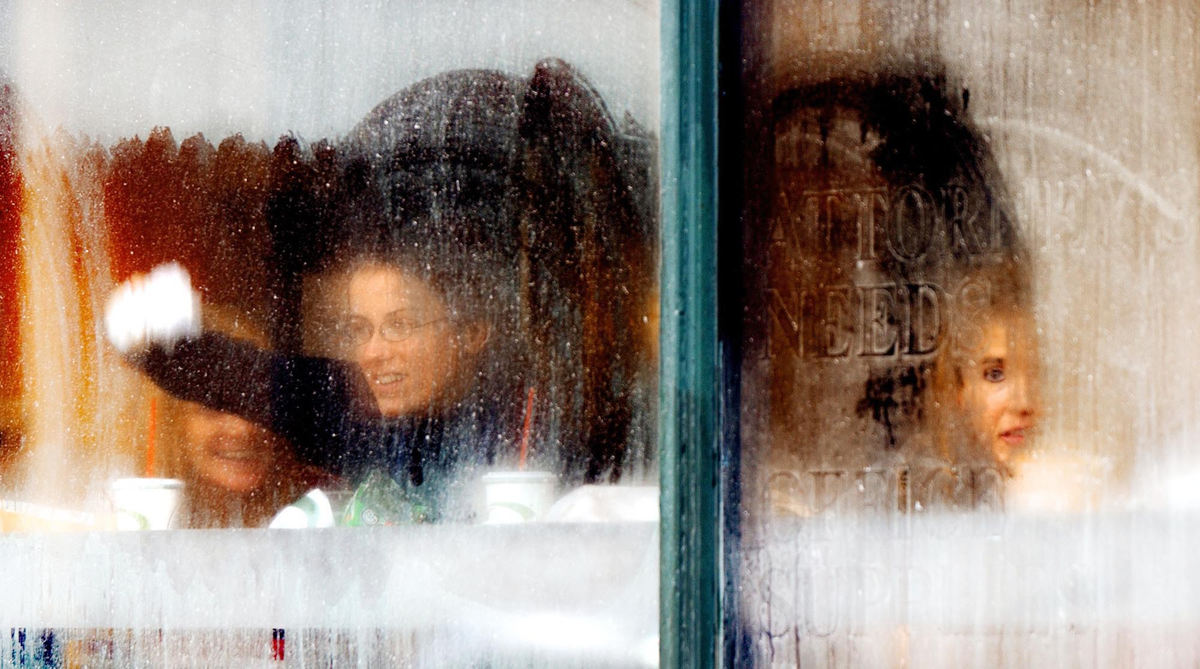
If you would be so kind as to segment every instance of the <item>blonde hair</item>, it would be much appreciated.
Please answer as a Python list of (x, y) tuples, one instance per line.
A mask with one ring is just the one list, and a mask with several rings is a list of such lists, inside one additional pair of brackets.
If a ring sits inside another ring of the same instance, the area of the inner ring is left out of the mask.
[(958, 285), (951, 310), (951, 324), (948, 335), (933, 362), (927, 420), (937, 457), (951, 464), (984, 463), (995, 466), (994, 458), (971, 424), (970, 417), (960, 404), (960, 396), (965, 386), (967, 368), (977, 360), (989, 334), (989, 328), (1001, 324), (1008, 334), (1016, 330), (1020, 333), (1020, 346), (1028, 348), (1032, 358), (1036, 360), (1036, 334), (1025, 271), (1014, 262), (1004, 262), (974, 272)]

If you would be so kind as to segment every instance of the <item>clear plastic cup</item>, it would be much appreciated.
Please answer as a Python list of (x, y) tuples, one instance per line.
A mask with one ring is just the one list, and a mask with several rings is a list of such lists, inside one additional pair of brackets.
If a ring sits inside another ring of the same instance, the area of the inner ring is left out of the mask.
[(178, 479), (132, 477), (113, 480), (109, 485), (109, 495), (112, 503), (117, 530), (160, 530), (172, 528), (182, 497), (183, 482)]
[(534, 521), (540, 519), (553, 503), (558, 479), (553, 473), (542, 471), (498, 471), (485, 474), (482, 478), (484, 488), (485, 506), (484, 522), (490, 524), (518, 523)]

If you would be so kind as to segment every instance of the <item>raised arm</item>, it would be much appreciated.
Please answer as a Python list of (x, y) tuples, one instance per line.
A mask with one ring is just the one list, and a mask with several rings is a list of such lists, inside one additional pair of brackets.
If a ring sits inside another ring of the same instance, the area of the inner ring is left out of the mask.
[(364, 376), (353, 366), (336, 360), (280, 354), (215, 332), (203, 332), (200, 326), (200, 302), (185, 271), (177, 265), (158, 267), (148, 276), (133, 279), (116, 289), (106, 309), (105, 324), (109, 341), (166, 392), (185, 400), (199, 403), (215, 410), (236, 414), (273, 431), (291, 441), (299, 459), (340, 474), (354, 475), (364, 464), (385, 457), (379, 412)]

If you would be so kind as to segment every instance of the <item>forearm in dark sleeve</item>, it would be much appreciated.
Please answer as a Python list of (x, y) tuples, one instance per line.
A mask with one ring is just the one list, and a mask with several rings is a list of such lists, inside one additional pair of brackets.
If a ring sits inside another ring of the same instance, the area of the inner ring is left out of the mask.
[(291, 440), (299, 460), (354, 479), (366, 465), (382, 458), (385, 445), (382, 441), (378, 408), (363, 376), (355, 366), (322, 358), (278, 356), (272, 362), (271, 405), (275, 408), (273, 429)]
[(301, 460), (340, 473), (369, 454), (346, 451), (371, 447), (371, 440), (360, 432), (375, 421), (378, 411), (363, 377), (354, 367), (334, 360), (286, 355), (261, 349), (251, 344), (208, 331), (199, 337), (177, 342), (172, 348), (156, 347), (132, 360), (165, 391), (182, 399), (202, 404), (212, 409), (234, 414), (268, 428), (289, 440)]

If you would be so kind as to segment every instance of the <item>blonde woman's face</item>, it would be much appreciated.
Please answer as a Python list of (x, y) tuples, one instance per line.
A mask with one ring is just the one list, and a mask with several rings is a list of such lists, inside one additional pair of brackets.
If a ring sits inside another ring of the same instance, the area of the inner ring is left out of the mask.
[(188, 403), (184, 412), (184, 430), (185, 450), (188, 466), (193, 476), (210, 485), (235, 493), (244, 494), (257, 489), (265, 483), (276, 458), (280, 456), (281, 450), (278, 438), (265, 429), (235, 415), (212, 410), (197, 404)]
[(987, 447), (998, 461), (1005, 463), (1027, 449), (1036, 424), (1036, 355), (1027, 318), (993, 319), (983, 327), (981, 343), (962, 370), (963, 378), (958, 400), (980, 442)]

